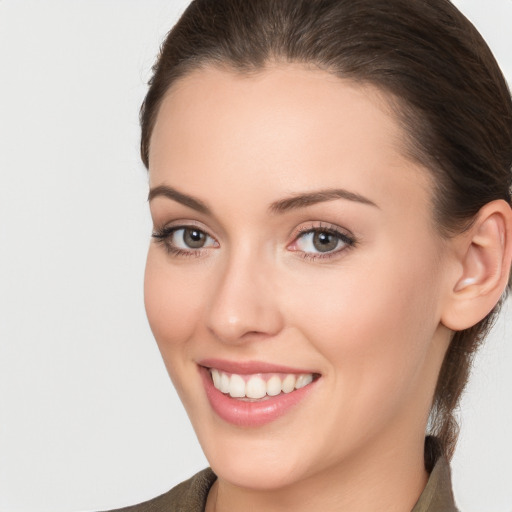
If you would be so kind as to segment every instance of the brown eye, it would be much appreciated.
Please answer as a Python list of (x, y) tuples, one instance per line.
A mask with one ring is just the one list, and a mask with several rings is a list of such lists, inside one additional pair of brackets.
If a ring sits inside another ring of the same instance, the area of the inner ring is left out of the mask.
[(300, 252), (312, 259), (319, 258), (325, 258), (334, 255), (355, 244), (355, 240), (350, 236), (342, 232), (335, 229), (327, 229), (320, 227), (304, 231), (297, 237), (289, 249)]
[(313, 234), (312, 244), (315, 249), (320, 252), (328, 252), (332, 251), (337, 248), (340, 241), (339, 237), (333, 233), (322, 231), (318, 231)]
[(186, 228), (177, 231), (176, 234), (182, 231), (182, 235), (183, 243), (189, 248), (195, 249), (202, 248), (205, 244), (207, 239), (207, 235), (202, 231), (198, 229), (194, 228)]
[(163, 245), (171, 254), (190, 255), (192, 254), (199, 255), (202, 249), (215, 248), (220, 246), (215, 239), (204, 231), (194, 226), (183, 226), (181, 227), (168, 227), (154, 233), (152, 236)]

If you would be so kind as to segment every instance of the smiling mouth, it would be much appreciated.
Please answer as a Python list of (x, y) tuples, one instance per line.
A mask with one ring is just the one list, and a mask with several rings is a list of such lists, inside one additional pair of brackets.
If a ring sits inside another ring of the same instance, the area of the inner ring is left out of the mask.
[(198, 368), (203, 382), (206, 395), (212, 409), (218, 417), (234, 426), (244, 428), (256, 428), (272, 422), (287, 414), (293, 409), (309, 400), (308, 396), (314, 396), (314, 389), (318, 389), (318, 383), (321, 379), (321, 374), (309, 371), (306, 367), (301, 369), (258, 361), (233, 361), (217, 359), (205, 359), (198, 362)]
[(311, 373), (294, 374), (292, 373), (270, 373), (242, 374), (230, 373), (214, 368), (209, 368), (214, 387), (222, 393), (231, 397), (246, 401), (263, 400), (283, 394), (287, 394), (311, 384), (319, 375)]

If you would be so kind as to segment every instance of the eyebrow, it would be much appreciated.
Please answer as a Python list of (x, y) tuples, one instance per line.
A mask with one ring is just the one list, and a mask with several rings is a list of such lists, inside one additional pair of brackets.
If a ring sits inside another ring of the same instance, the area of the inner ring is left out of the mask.
[(160, 185), (150, 190), (148, 197), (148, 201), (150, 201), (156, 197), (162, 196), (175, 201), (199, 212), (208, 215), (210, 214), (210, 210), (205, 203), (198, 199), (186, 194), (180, 192), (173, 188), (166, 185)]
[(342, 189), (326, 189), (315, 192), (295, 195), (289, 198), (277, 201), (271, 204), (269, 208), (271, 213), (284, 213), (296, 209), (307, 207), (319, 203), (339, 199), (343, 199), (379, 208), (376, 203), (365, 197), (359, 194)]
[[(303, 208), (319, 203), (339, 199), (343, 199), (379, 208), (377, 204), (362, 195), (342, 189), (325, 189), (319, 191), (297, 195), (273, 202), (269, 208), (270, 213), (278, 214), (287, 212), (291, 210)], [(211, 214), (210, 210), (206, 204), (200, 200), (189, 195), (180, 192), (172, 187), (165, 185), (160, 185), (151, 189), (148, 195), (148, 201), (161, 196), (168, 198), (204, 214), (209, 215)]]

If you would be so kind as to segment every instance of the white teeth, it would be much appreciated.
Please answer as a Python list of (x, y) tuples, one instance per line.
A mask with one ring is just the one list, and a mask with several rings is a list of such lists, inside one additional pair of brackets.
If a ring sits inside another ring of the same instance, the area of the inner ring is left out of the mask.
[(282, 389), (282, 384), (281, 379), (277, 376), (272, 376), (268, 381), (266, 385), (267, 390), (267, 394), (270, 396), (275, 396), (281, 393)]
[(230, 389), (230, 379), (228, 375), (223, 373), (221, 374), (220, 391), (223, 393), (229, 393)]
[(295, 389), (295, 386), (296, 378), (294, 375), (290, 374), (285, 377), (285, 378), (282, 383), (282, 391), (285, 393), (289, 393)]
[(295, 389), (299, 389), (307, 385), (312, 382), (313, 378), (314, 377), (310, 374), (303, 374), (298, 377), (295, 384)]
[(229, 383), (229, 393), (231, 397), (240, 398), (246, 396), (245, 381), (241, 376), (236, 374), (232, 374)]
[(264, 397), (267, 393), (266, 382), (261, 378), (256, 376), (252, 376), (248, 381), (246, 387), (246, 397), (255, 399)]
[(212, 368), (211, 373), (214, 385), (217, 389), (220, 389), (221, 387), (221, 377), (218, 370)]
[(313, 381), (313, 374), (288, 374), (282, 377), (274, 374), (266, 381), (263, 374), (248, 376), (243, 376), (236, 374), (227, 374), (219, 370), (213, 368), (210, 370), (214, 387), (223, 393), (228, 394), (234, 398), (241, 398), (260, 399), (266, 396), (278, 396), (281, 392), (289, 393), (295, 390), (304, 387)]

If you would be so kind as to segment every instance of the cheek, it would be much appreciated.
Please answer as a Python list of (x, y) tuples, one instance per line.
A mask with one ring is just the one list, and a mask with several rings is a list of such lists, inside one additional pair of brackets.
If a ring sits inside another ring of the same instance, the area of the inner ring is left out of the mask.
[(437, 323), (436, 287), (435, 278), (425, 264), (421, 268), (411, 265), (391, 266), (359, 265), (326, 274), (321, 276), (317, 273), (309, 279), (306, 272), (301, 275), (301, 289), (295, 288), (285, 301), (293, 305), (294, 315), (308, 333), (308, 339), (319, 339), (320, 346), (325, 346), (327, 350), (344, 347), (356, 350), (398, 343), (411, 344), (414, 340), (403, 336), (397, 337), (397, 333), (417, 332), (416, 338), (421, 338), (420, 333), (427, 324), (430, 328)]
[(155, 247), (151, 247), (148, 253), (144, 283), (144, 296), (146, 312), (150, 326), (170, 375), (173, 376), (180, 358), (174, 357), (177, 353), (187, 351), (187, 341), (191, 338), (200, 317), (202, 292), (201, 280), (197, 275), (193, 276), (177, 267), (169, 264), (165, 255)]

